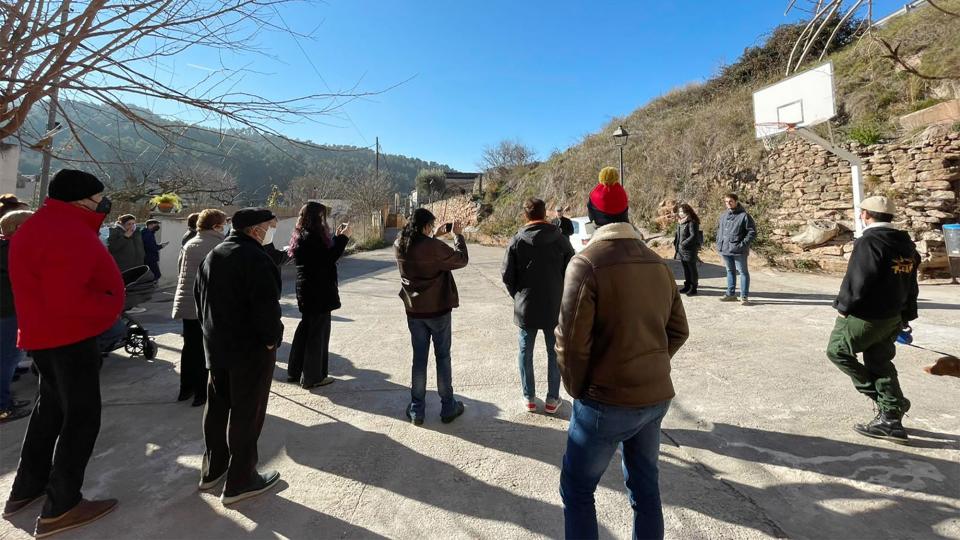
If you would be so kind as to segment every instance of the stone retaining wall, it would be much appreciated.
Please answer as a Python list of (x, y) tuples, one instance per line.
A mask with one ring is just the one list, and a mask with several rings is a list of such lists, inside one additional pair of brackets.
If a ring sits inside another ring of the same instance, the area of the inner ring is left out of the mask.
[[(852, 184), (849, 164), (819, 147), (795, 138), (786, 142), (767, 157), (754, 182), (742, 186), (743, 192), (771, 203), (766, 217), (772, 228), (771, 239), (780, 244), (788, 254), (778, 258), (788, 263), (803, 260), (806, 267), (813, 263), (826, 270), (843, 271), (852, 249), (853, 209)], [(898, 206), (897, 225), (911, 234), (923, 259), (921, 269), (928, 273), (941, 273), (948, 265), (941, 225), (960, 221), (960, 132), (922, 135), (915, 143), (899, 143), (865, 146), (854, 143), (846, 146), (864, 160), (864, 196), (885, 195), (893, 198)], [(840, 222), (842, 234), (825, 244), (805, 250), (790, 241), (790, 237), (803, 230), (810, 219), (825, 219)]]

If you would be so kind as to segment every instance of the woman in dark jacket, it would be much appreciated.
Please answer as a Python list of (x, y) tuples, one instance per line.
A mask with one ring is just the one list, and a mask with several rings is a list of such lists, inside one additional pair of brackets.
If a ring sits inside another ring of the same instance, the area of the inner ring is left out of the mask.
[(288, 250), (297, 267), (296, 294), (302, 318), (295, 333), (288, 362), (288, 382), (299, 382), (304, 389), (331, 384), (335, 380), (328, 376), (329, 346), (331, 327), (331, 312), (341, 307), (338, 289), (337, 262), (342, 255), (348, 242), (349, 227), (346, 223), (338, 226), (335, 236), (331, 236), (327, 222), (328, 208), (319, 202), (311, 201), (302, 207)]
[(679, 207), (677, 215), (678, 223), (674, 244), (676, 252), (675, 258), (681, 261), (684, 275), (684, 286), (678, 291), (689, 296), (697, 295), (698, 281), (698, 272), (697, 268), (698, 254), (702, 241), (700, 230), (700, 218), (689, 204), (683, 203)]

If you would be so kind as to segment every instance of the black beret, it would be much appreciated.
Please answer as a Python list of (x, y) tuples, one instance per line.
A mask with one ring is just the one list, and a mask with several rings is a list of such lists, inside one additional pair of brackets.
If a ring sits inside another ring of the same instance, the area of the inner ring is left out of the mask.
[(48, 194), (50, 198), (65, 202), (73, 202), (89, 198), (104, 191), (106, 186), (93, 175), (83, 171), (68, 169), (60, 169), (49, 183)]
[(275, 215), (270, 210), (262, 208), (244, 208), (234, 213), (232, 217), (232, 227), (236, 230), (242, 230), (248, 227), (254, 226), (275, 219)]

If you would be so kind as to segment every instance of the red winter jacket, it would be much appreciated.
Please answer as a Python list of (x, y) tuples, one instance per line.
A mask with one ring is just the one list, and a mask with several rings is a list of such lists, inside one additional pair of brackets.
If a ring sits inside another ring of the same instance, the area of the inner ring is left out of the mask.
[(30, 351), (54, 348), (79, 342), (101, 334), (116, 322), (124, 306), (124, 285), (117, 265), (99, 238), (98, 230), (106, 216), (57, 200), (47, 199), (42, 207), (18, 229), (11, 241), (9, 267), (19, 327), (19, 348)]

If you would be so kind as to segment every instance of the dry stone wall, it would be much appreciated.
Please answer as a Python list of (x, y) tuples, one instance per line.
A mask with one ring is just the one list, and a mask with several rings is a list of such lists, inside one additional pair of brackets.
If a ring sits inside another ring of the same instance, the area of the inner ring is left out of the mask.
[[(853, 207), (852, 182), (849, 164), (819, 147), (798, 139), (790, 139), (767, 157), (755, 181), (744, 187), (744, 191), (768, 202), (767, 220), (772, 228), (770, 237), (788, 253), (778, 258), (807, 268), (813, 263), (826, 270), (843, 271), (853, 246)], [(942, 224), (960, 222), (960, 132), (922, 134), (916, 142), (870, 145), (849, 144), (846, 148), (863, 158), (864, 196), (883, 195), (893, 197), (898, 207), (897, 225), (911, 234), (922, 257), (921, 270), (928, 274), (944, 273), (948, 266), (942, 231)], [(790, 238), (803, 230), (810, 220), (831, 220), (840, 223), (841, 234), (823, 245), (805, 249), (792, 242)]]

